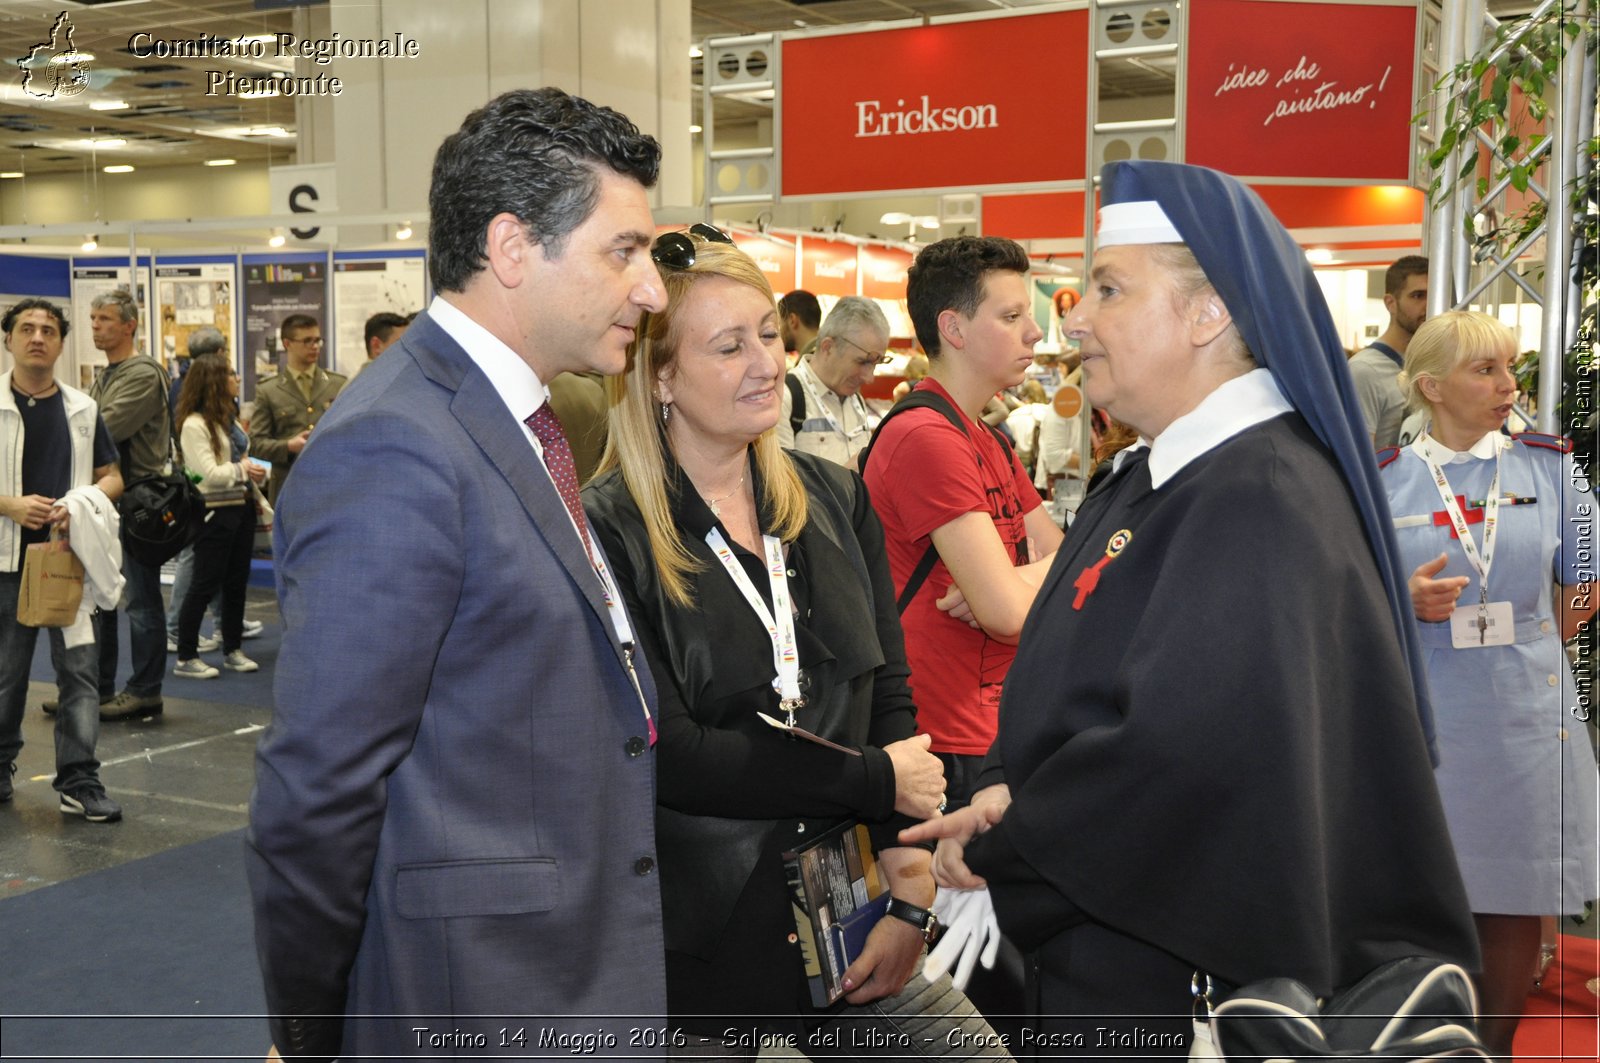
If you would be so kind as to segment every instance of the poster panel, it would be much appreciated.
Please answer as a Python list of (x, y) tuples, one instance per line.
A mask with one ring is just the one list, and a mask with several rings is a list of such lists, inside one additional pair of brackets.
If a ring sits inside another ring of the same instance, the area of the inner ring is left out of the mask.
[[(1087, 89), (1088, 12), (1081, 9), (892, 29), (785, 39), (781, 43), (781, 194), (784, 198), (947, 188), (955, 189), (1084, 181), (1087, 119), (1080, 94)], [(1069, 100), (1048, 108), (1049, 136), (1040, 135), (1042, 101)]]
[[(253, 400), (256, 383), (277, 373), (282, 361), (280, 326), (284, 318), (295, 313), (309, 314), (322, 326), (326, 337), (328, 298), (325, 256), (250, 257), (245, 259), (243, 290), (245, 320), (243, 349), (248, 355), (242, 377), (244, 402)], [(320, 361), (325, 368), (329, 366), (330, 350), (325, 343)]]
[(731, 235), (736, 246), (750, 256), (758, 265), (779, 298), (797, 288), (797, 248), (791, 240), (780, 241), (764, 235), (734, 231)]
[(858, 255), (862, 294), (870, 298), (902, 302), (906, 297), (907, 272), (913, 261), (912, 253), (903, 249), (871, 245), (861, 245)]
[(364, 337), (366, 321), (374, 314), (385, 311), (405, 316), (424, 309), (426, 294), (425, 260), (422, 255), (375, 257), (336, 254), (333, 269), (334, 317), (338, 327), (325, 345), (324, 358), (337, 372), (353, 377), (367, 361)]
[(189, 335), (201, 326), (212, 326), (221, 331), (228, 344), (227, 348), (237, 364), (238, 346), (235, 335), (235, 266), (231, 263), (190, 263), (186, 264), (159, 264), (155, 267), (158, 314), (158, 345), (162, 362), (170, 368), (174, 359), (187, 353)]
[(800, 252), (801, 272), (799, 287), (816, 295), (838, 297), (857, 294), (858, 249), (854, 243), (831, 240), (820, 237), (803, 237)]
[(1416, 112), (1414, 74), (1417, 11), (1414, 2), (1396, 6), (1256, 0), (1208, 0), (1189, 9), (1184, 160), (1249, 178), (1297, 178), (1404, 183), (1410, 179), (1412, 115)]

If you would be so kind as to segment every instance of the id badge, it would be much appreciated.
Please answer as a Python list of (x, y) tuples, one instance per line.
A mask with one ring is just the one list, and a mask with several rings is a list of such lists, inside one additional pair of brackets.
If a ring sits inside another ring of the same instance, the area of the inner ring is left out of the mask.
[[(1514, 644), (1515, 638), (1515, 623), (1511, 602), (1488, 602), (1482, 607), (1476, 604), (1459, 606), (1453, 611), (1450, 621), (1453, 647), (1457, 649), (1471, 649)], [(1480, 625), (1480, 617), (1486, 622)]]

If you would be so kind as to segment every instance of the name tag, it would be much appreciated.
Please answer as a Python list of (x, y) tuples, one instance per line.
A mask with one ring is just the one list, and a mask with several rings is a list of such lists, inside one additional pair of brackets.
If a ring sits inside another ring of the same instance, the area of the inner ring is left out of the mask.
[(1470, 649), (1514, 644), (1515, 638), (1515, 623), (1511, 602), (1489, 602), (1481, 607), (1477, 604), (1458, 606), (1452, 613), (1450, 622), (1453, 648)]

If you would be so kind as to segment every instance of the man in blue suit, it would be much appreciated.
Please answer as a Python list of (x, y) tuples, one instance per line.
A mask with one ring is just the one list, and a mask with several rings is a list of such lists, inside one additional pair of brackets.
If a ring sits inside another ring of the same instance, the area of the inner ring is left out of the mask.
[(259, 749), (247, 857), (272, 1035), (285, 1058), (426, 1057), (459, 1051), (566, 1052), (567, 1038), (591, 1034), (628, 1053), (630, 1031), (665, 1013), (661, 918), (654, 849), (653, 691), (598, 543), (588, 535), (566, 444), (544, 383), (562, 371), (619, 373), (644, 312), (663, 309), (666, 297), (648, 249), (655, 232), (645, 192), (658, 175), (659, 145), (619, 113), (553, 89), (510, 91), (469, 116), (437, 151), (430, 193), (430, 274), (439, 296), (390, 351), (347, 389), (315, 430), (277, 511), (274, 547), (285, 636), (276, 679), (276, 713)]

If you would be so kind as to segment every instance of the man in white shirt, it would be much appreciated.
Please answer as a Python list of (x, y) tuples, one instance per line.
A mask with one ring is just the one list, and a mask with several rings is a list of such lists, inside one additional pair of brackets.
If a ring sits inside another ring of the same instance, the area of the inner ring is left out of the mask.
[(625, 1037), (647, 1017), (666, 1014), (663, 934), (654, 838), (653, 690), (646, 667), (634, 668), (631, 626), (580, 508), (571, 454), (543, 383), (562, 371), (620, 374), (644, 313), (665, 308), (664, 289), (649, 252), (655, 229), (646, 193), (658, 173), (660, 146), (620, 113), (552, 89), (510, 91), (473, 113), (438, 149), (430, 193), (430, 273), (438, 298), (388, 351), (344, 391), (301, 453), (273, 523), (285, 636), (278, 662), (274, 721), (260, 743), (247, 858), (271, 1030), (285, 1057), (399, 1057), (416, 1054), (418, 1016), (458, 1037), (498, 1038), (506, 1015), (539, 1015), (550, 1035)]
[(857, 455), (866, 445), (876, 421), (859, 392), (873, 378), (877, 366), (886, 360), (890, 329), (883, 311), (870, 298), (847, 296), (840, 299), (821, 325), (815, 351), (802, 359), (789, 374), (782, 397), (782, 414), (778, 427), (781, 444), (855, 469)]

